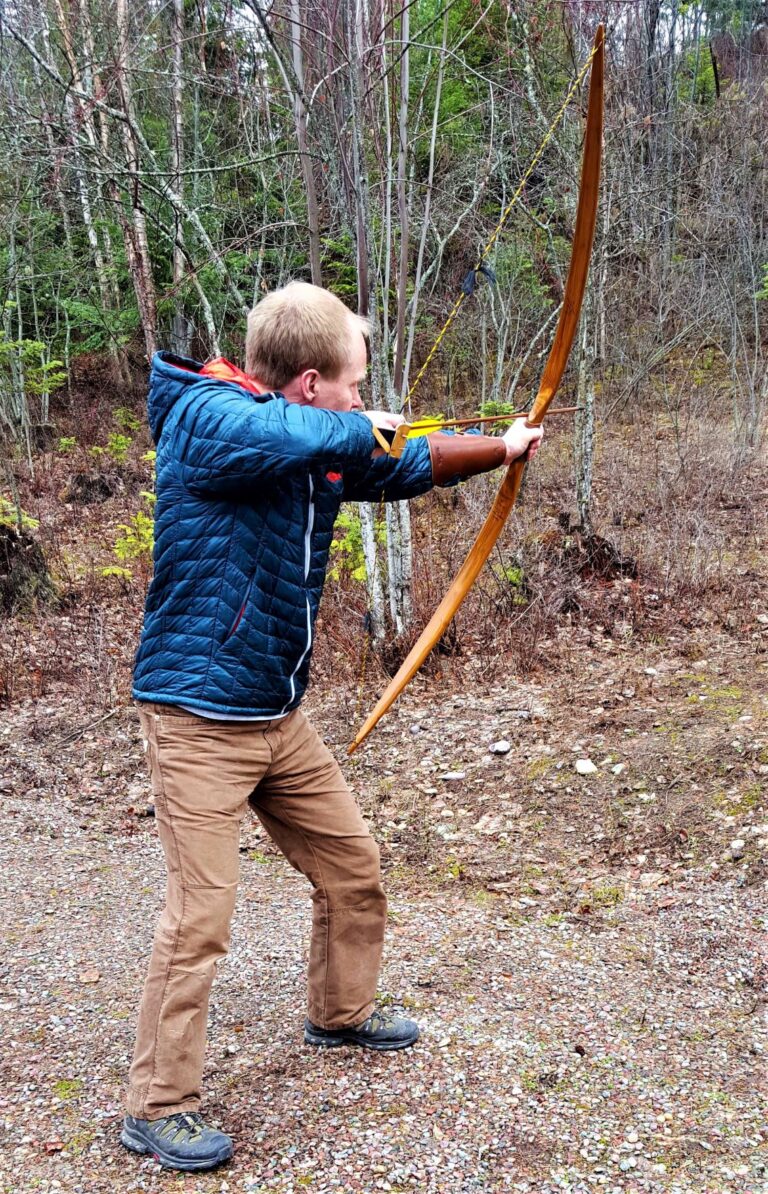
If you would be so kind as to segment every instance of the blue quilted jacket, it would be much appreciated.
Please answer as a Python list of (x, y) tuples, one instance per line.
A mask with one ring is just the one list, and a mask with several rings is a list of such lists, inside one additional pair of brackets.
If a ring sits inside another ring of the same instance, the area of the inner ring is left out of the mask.
[(157, 451), (154, 574), (147, 597), (144, 624), (135, 664), (133, 694), (139, 700), (186, 705), (215, 713), (270, 718), (289, 712), (299, 704), (307, 682), (315, 620), (322, 591), (335, 518), (342, 500), (406, 499), (432, 488), (429, 450), (425, 439), (411, 441), (399, 461), (370, 458), (375, 445), (369, 420), (360, 413), (338, 413), (290, 403), (279, 393), (254, 396), (235, 383), (201, 376), (198, 363), (160, 352), (153, 359), (149, 397), (149, 420)]

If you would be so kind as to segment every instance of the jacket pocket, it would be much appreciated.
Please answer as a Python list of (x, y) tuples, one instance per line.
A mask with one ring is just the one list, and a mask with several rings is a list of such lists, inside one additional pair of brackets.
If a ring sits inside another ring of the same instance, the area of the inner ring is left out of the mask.
[(254, 582), (254, 576), (252, 575), (247, 585), (242, 601), (234, 618), (221, 644), (222, 647), (227, 644), (237, 631), (245, 615), (250, 598)]

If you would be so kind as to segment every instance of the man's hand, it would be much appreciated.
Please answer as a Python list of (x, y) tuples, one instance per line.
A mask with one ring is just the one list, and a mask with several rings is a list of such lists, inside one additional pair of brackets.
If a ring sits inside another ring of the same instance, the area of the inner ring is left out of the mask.
[(532, 459), (538, 450), (543, 436), (543, 426), (530, 427), (523, 418), (515, 420), (509, 429), (502, 437), (507, 449), (507, 454), (504, 464), (508, 465), (523, 455), (528, 454), (528, 460)]
[[(393, 432), (399, 425), (405, 421), (403, 415), (388, 411), (378, 410), (363, 410), (362, 412), (370, 421), (374, 427), (384, 432)], [(377, 446), (372, 453), (372, 458), (376, 459), (386, 454), (383, 448)], [(391, 441), (391, 434), (387, 440)]]
[(362, 410), (360, 413), (364, 414), (371, 422), (374, 427), (385, 429), (396, 429), (399, 425), (405, 421), (403, 415), (388, 411), (380, 410)]

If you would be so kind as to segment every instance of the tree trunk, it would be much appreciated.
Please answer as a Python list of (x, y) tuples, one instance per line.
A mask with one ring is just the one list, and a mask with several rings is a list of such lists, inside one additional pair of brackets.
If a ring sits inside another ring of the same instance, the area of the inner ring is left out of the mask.
[(115, 68), (115, 75), (123, 109), (128, 119), (121, 126), (124, 151), (131, 187), (131, 224), (123, 220), (123, 229), (127, 254), (141, 319), (148, 359), (152, 357), (157, 347), (157, 304), (147, 236), (146, 221), (141, 201), (140, 160), (139, 144), (135, 135), (136, 119), (129, 75), (131, 47), (127, 0), (116, 0), (116, 10), (118, 34), (118, 50)]
[(296, 78), (296, 85), (293, 91), (293, 101), (294, 119), (306, 197), (311, 278), (314, 285), (322, 286), (318, 206), (312, 160), (309, 151), (307, 131), (307, 113), (305, 99), (305, 78), (301, 36), (304, 17), (300, 0), (290, 0), (292, 61)]
[(394, 397), (402, 406), (405, 357), (405, 328), (407, 296), (409, 246), (409, 219), (407, 193), (408, 112), (410, 79), (409, 28), (410, 12), (407, 4), (401, 11), (400, 97), (398, 121), (397, 191), (398, 212), (400, 227), (400, 243), (394, 368)]
[[(183, 85), (184, 0), (173, 0), (171, 25), (172, 29), (172, 158), (173, 186), (183, 199), (184, 193)], [(174, 306), (171, 336), (172, 351), (183, 356), (189, 356), (192, 326), (185, 313), (184, 306), (184, 286), (186, 271), (186, 258), (183, 241), (184, 233), (183, 225), (179, 212), (174, 210), (173, 274)]]
[(575, 433), (576, 495), (580, 524), (586, 537), (592, 534), (592, 491), (594, 456), (595, 397), (594, 374), (595, 355), (594, 336), (593, 300), (588, 288), (584, 300), (581, 321), (580, 349), (578, 366), (577, 405), (582, 408), (576, 416)]

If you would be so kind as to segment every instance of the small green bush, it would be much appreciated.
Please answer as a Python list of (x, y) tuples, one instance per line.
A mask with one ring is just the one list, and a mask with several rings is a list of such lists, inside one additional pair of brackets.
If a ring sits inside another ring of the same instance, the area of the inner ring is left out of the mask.
[[(336, 536), (331, 544), (331, 564), (328, 571), (329, 578), (337, 582), (345, 573), (358, 583), (365, 583), (367, 572), (363, 548), (362, 531), (359, 516), (351, 510), (343, 508), (336, 522)], [(386, 544), (386, 529), (382, 520), (376, 523), (376, 540), (379, 545)]]
[[(39, 526), (39, 521), (26, 514), (22, 509), (17, 512), (17, 508), (13, 502), (0, 494), (0, 526), (10, 527), (14, 529), (34, 530)], [(21, 520), (19, 523), (19, 512)]]
[(132, 438), (121, 433), (113, 433), (109, 436), (106, 449), (108, 453), (117, 464), (124, 464), (127, 458), (128, 452), (130, 447), (133, 442)]
[(140, 429), (141, 423), (135, 414), (127, 407), (121, 406), (113, 411), (113, 416), (117, 424), (122, 430), (135, 431)]
[(120, 524), (118, 528), (126, 533), (116, 539), (114, 546), (115, 555), (122, 561), (133, 559), (151, 559), (154, 544), (153, 525), (153, 518), (139, 510), (131, 519), (130, 524)]

